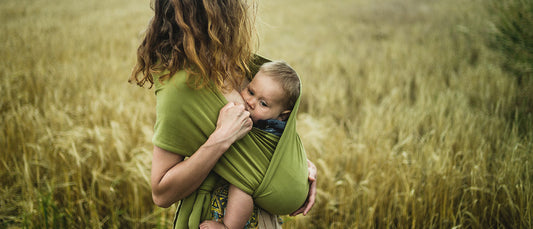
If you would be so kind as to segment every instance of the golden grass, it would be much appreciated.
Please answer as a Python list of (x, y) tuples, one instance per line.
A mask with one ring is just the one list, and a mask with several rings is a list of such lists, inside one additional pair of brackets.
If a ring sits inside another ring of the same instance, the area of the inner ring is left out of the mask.
[[(490, 227), (529, 228), (533, 226), (532, 114), (519, 114), (528, 118), (525, 122), (515, 120), (523, 98), (531, 98), (531, 79), (522, 86), (500, 68), (502, 58), (485, 47), (484, 37), (490, 26), (481, 1), (453, 0), (445, 1), (395, 0), (283, 1), (259, 1), (260, 53), (270, 58), (284, 59), (294, 67), (302, 77), (304, 97), (298, 127), (310, 158), (315, 162), (319, 170), (318, 201), (308, 217), (286, 218), (285, 228), (486, 228)], [(135, 52), (140, 36), (151, 15), (148, 2), (116, 0), (110, 1), (19, 1), (8, 0), (0, 2), (0, 96), (0, 227), (58, 228), (145, 227), (169, 227), (175, 208), (163, 209), (155, 207), (151, 200), (149, 181), (152, 128), (155, 116), (153, 92), (125, 83), (135, 60)]]

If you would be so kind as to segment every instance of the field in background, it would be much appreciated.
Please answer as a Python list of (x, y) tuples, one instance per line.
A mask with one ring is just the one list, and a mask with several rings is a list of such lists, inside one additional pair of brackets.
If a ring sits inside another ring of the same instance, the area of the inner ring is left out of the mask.
[[(487, 48), (486, 40), (493, 27), (484, 8), (484, 1), (452, 0), (446, 1), (398, 0), (280, 1), (258, 1), (259, 53), (269, 58), (286, 60), (299, 72), (303, 82), (303, 102), (299, 116), (298, 128), (310, 158), (319, 167), (318, 200), (310, 215), (286, 218), (284, 228), (444, 228), (533, 227), (533, 139), (531, 107), (533, 80), (526, 78), (520, 82), (501, 67), (505, 58)], [(148, 1), (127, 1), (5, 0), (0, 3), (0, 178), (0, 227), (58, 228), (143, 227), (169, 227), (175, 208), (161, 209), (152, 204), (149, 183), (152, 127), (155, 119), (153, 91), (127, 84), (141, 33), (151, 16)]]

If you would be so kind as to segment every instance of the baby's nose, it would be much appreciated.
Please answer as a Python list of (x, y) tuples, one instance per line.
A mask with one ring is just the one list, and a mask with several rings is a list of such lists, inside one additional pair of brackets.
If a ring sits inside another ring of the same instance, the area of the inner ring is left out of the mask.
[(255, 98), (249, 98), (246, 102), (251, 109), (254, 109), (255, 107), (256, 102)]

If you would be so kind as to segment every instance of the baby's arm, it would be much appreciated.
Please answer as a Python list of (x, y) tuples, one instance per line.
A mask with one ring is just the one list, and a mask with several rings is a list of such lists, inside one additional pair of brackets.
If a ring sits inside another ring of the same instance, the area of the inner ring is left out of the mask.
[(246, 224), (252, 213), (253, 209), (253, 200), (251, 196), (246, 193), (235, 186), (230, 184), (228, 195), (228, 200), (226, 212), (223, 222), (229, 229), (238, 228), (243, 228)]
[(213, 221), (204, 221), (200, 226), (201, 229), (206, 228), (226, 228), (230, 229), (239, 228), (244, 228), (253, 211), (253, 200), (251, 196), (246, 193), (235, 186), (230, 184), (228, 194), (228, 199), (227, 206), (223, 220), (223, 224)]

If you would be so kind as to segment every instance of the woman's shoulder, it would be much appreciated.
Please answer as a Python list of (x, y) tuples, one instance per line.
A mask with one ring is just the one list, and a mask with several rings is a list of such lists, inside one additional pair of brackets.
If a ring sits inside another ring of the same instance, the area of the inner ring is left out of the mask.
[(224, 92), (222, 93), (224, 97), (225, 97), (228, 102), (233, 102), (237, 104), (244, 104), (244, 101), (242, 97), (239, 92), (235, 90), (232, 90), (226, 93)]
[(186, 76), (186, 72), (185, 70), (181, 70), (177, 72), (170, 76), (169, 75), (170, 71), (168, 70), (164, 70), (156, 73), (153, 73), (153, 78), (154, 82), (155, 92), (157, 95), (157, 92), (166, 87), (169, 85), (181, 85), (185, 84), (187, 78)]

